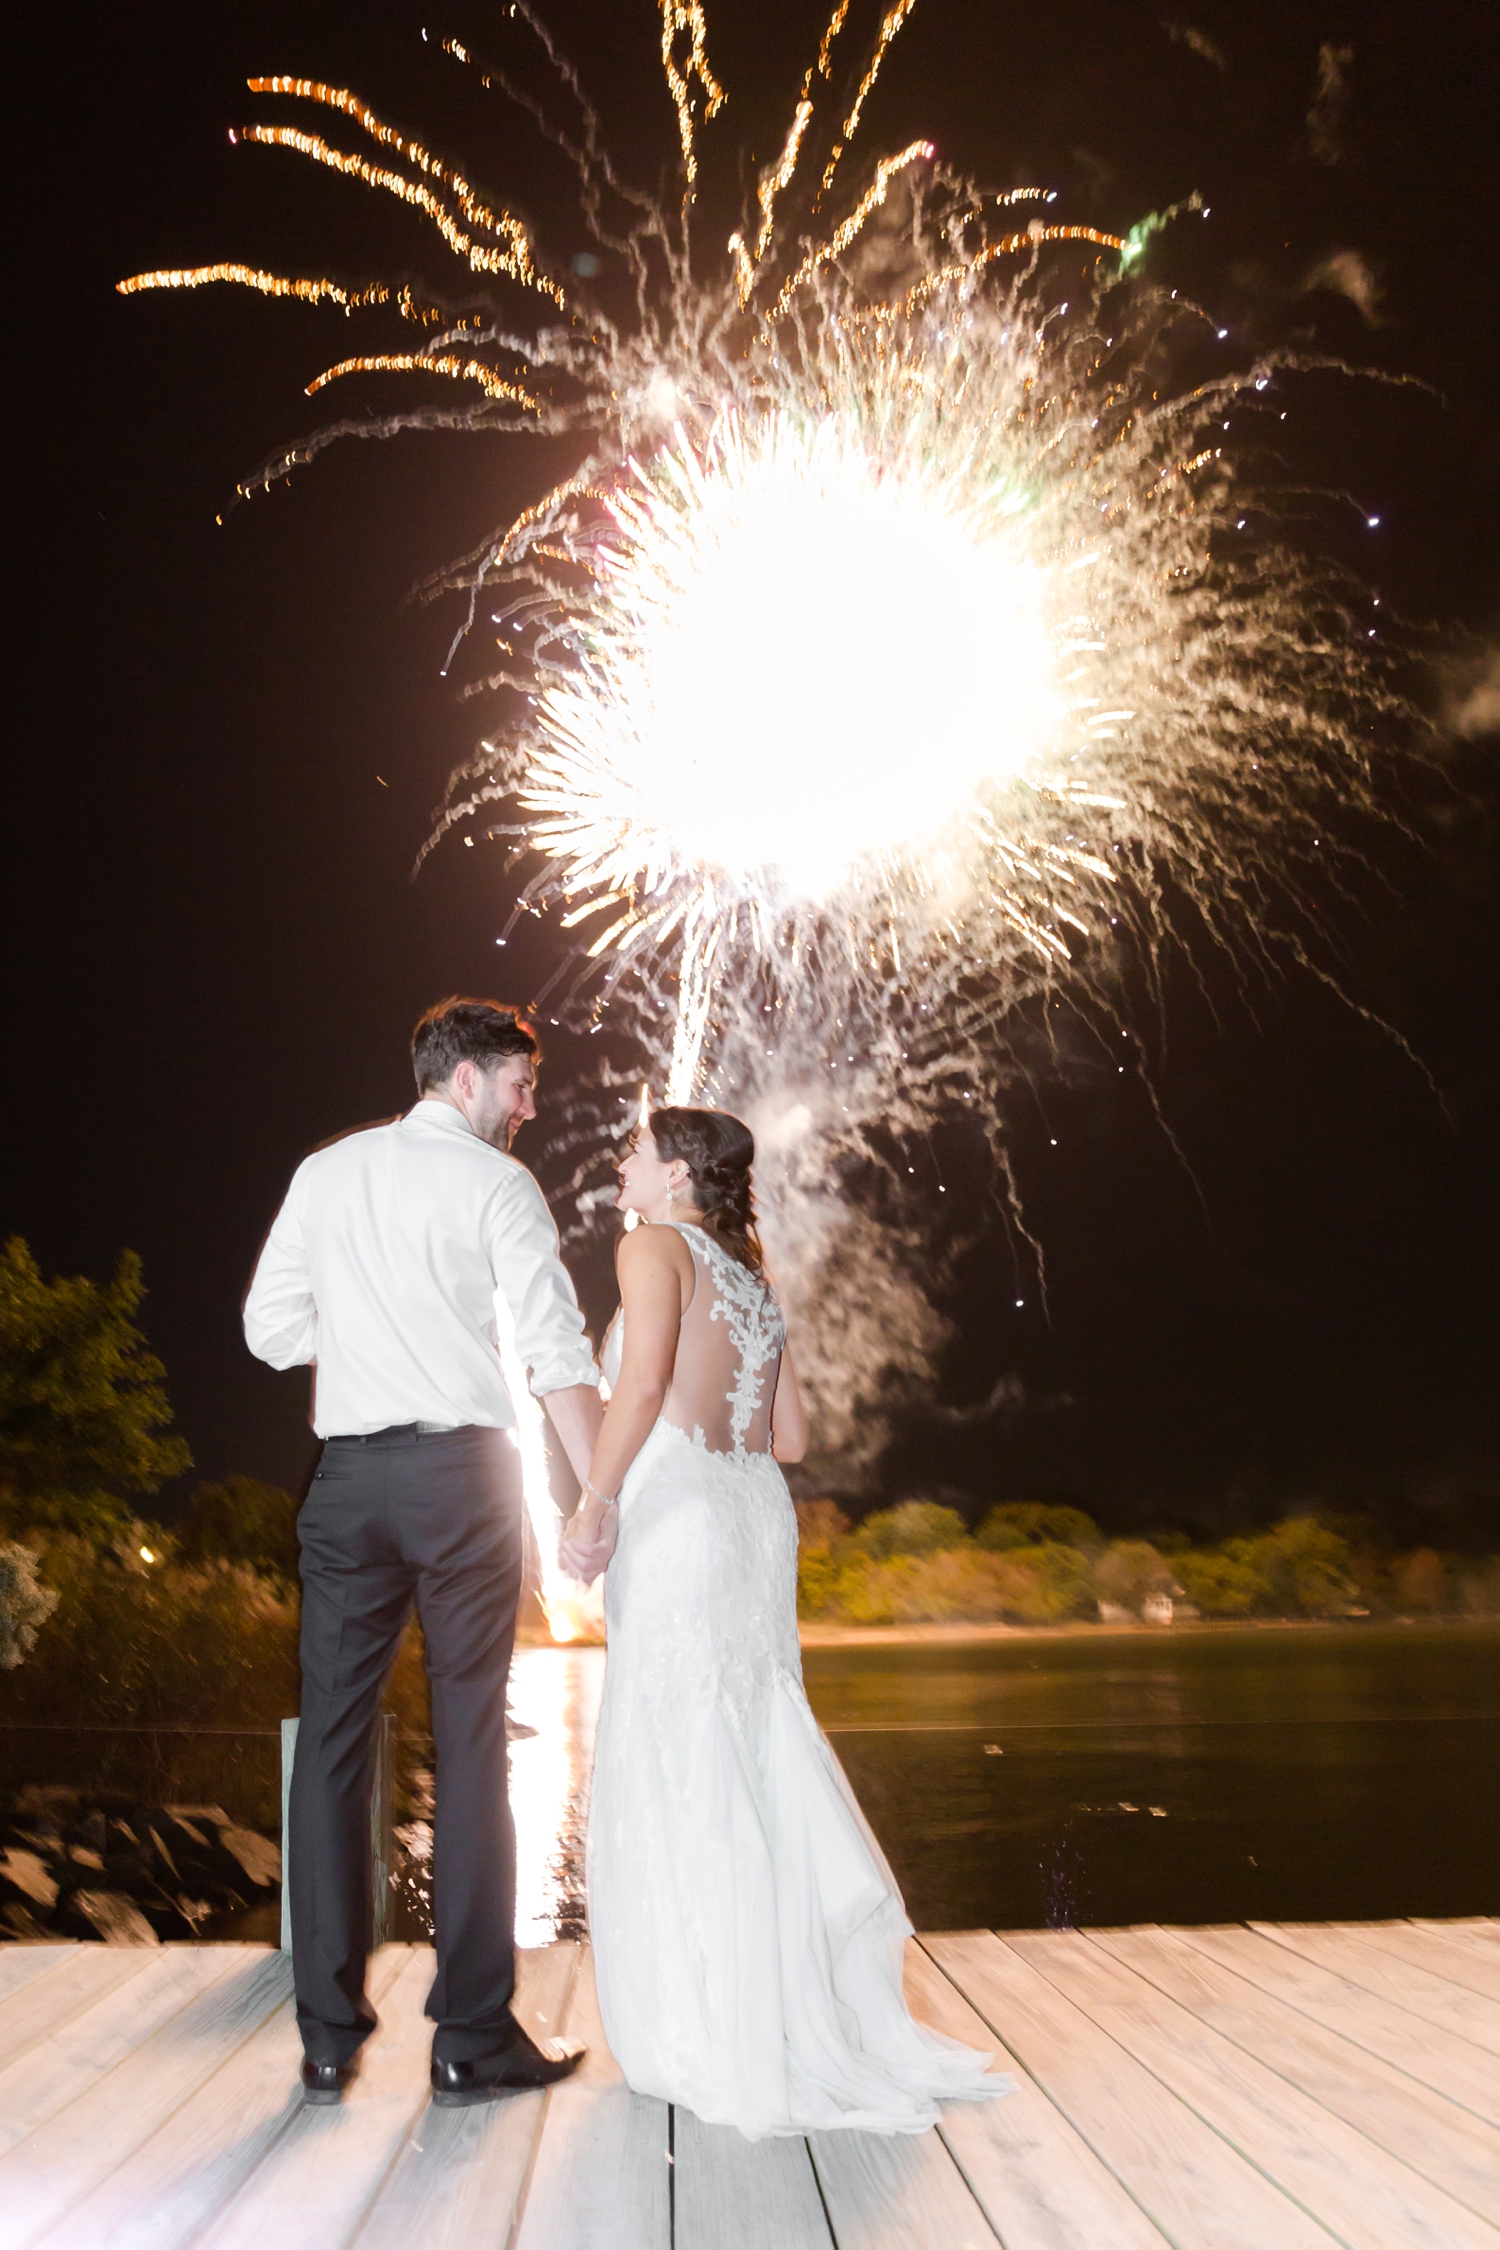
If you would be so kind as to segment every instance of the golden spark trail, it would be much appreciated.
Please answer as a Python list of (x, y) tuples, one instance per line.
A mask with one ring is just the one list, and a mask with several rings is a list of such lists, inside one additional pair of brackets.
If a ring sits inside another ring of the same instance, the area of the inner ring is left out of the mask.
[[(665, 75), (677, 114), (685, 179), (689, 196), (696, 184), (698, 173), (691, 81), (696, 78), (705, 100), (705, 121), (713, 119), (726, 99), (712, 72), (706, 52), (706, 22), (700, 0), (661, 0), (661, 56)], [(684, 32), (690, 44), (685, 65), (677, 62), (677, 41)]]
[[(495, 213), (460, 174), (443, 164), (421, 145), (387, 125), (354, 93), (302, 78), (272, 76), (247, 80), (250, 92), (290, 95), (332, 108), (351, 117), (380, 145), (391, 147), (422, 171), (451, 190), (461, 212), (474, 228), (501, 236), (511, 245), (506, 261), (475, 269), (503, 272), (563, 304), (562, 290), (536, 272), (532, 248), (524, 227), (509, 213)], [(450, 234), (440, 205), (433, 199), (423, 204), (459, 255), (469, 255), (471, 248), (455, 228)], [(283, 130), (251, 127), (240, 136), (248, 141), (269, 141), (276, 145), (302, 145), (279, 138)], [(320, 148), (302, 147), (300, 151), (342, 169), (356, 169), (360, 159), (337, 159), (337, 152), (322, 153)], [(356, 174), (371, 183), (400, 194), (393, 181), (399, 176), (372, 172)]]
[(408, 371), (434, 373), (453, 380), (478, 382), (490, 397), (509, 399), (534, 412), (541, 404), (534, 395), (501, 378), (486, 362), (439, 353), (385, 354), (353, 356), (322, 372), (305, 386), (307, 395), (313, 395), (334, 380), (355, 373)]
[(329, 279), (284, 277), (232, 261), (188, 269), (161, 269), (132, 276), (116, 284), (117, 293), (129, 295), (148, 290), (193, 289), (220, 282), (239, 285), (269, 296), (298, 298), (310, 302), (331, 301), (346, 309), (390, 303), (399, 294), (384, 283), (351, 290)]

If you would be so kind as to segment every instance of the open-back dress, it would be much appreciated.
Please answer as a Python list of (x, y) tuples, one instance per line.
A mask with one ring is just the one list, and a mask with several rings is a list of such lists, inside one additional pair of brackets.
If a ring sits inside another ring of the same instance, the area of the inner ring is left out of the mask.
[[(983, 2075), (988, 2059), (914, 2023), (902, 2000), (902, 1951), (910, 1930), (896, 1884), (803, 1693), (796, 1615), (797, 1524), (786, 1482), (770, 1451), (770, 1412), (786, 1325), (769, 1287), (699, 1228), (679, 1225), (696, 1271), (665, 1407), (622, 1484), (617, 1547), (605, 1580), (608, 1661), (596, 1750), (588, 1844), (589, 1919), (605, 2035), (630, 2085), (754, 2137), (833, 2127), (912, 2133), (934, 2123), (939, 2099), (1002, 2093), (1009, 2081)], [(605, 1344), (605, 1376), (618, 1381), (622, 1338), (618, 1320)]]

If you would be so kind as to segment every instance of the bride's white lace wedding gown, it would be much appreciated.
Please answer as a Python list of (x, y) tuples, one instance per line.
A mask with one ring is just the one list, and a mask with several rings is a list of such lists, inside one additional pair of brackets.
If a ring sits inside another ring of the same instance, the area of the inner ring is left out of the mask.
[[(902, 2001), (902, 1947), (910, 1932), (896, 1884), (803, 1694), (795, 1608), (797, 1525), (786, 1483), (769, 1450), (770, 1406), (786, 1327), (770, 1289), (697, 1227), (679, 1226), (697, 1275), (664, 1409), (621, 1487), (618, 1545), (606, 1577), (607, 1673), (598, 1730), (588, 1842), (589, 1921), (607, 2041), (631, 2086), (755, 2137), (839, 2126), (914, 2133), (935, 2122), (938, 2099), (1001, 2093), (1009, 2081), (982, 2075), (988, 2059), (913, 2023)], [(618, 1381), (621, 1340), (618, 1320), (605, 1345), (605, 1374)]]

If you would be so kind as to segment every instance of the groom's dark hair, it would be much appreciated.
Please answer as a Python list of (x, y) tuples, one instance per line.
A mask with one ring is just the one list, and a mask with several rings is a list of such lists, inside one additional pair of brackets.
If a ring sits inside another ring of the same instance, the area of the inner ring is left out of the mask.
[(469, 1060), (485, 1071), (509, 1056), (537, 1056), (539, 1049), (535, 1035), (516, 1010), (488, 1000), (452, 996), (430, 1008), (417, 1023), (412, 1040), (412, 1060), (418, 1090), (421, 1095), (445, 1085), (460, 1061)]

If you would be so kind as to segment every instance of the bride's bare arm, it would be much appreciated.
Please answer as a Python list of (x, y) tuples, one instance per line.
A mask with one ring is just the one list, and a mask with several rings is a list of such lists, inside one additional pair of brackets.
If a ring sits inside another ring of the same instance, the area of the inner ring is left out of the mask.
[(799, 1384), (789, 1351), (782, 1349), (771, 1412), (772, 1455), (780, 1462), (795, 1463), (804, 1459), (810, 1439), (809, 1423)]
[(620, 1376), (606, 1408), (582, 1500), (567, 1529), (567, 1545), (580, 1563), (591, 1561), (602, 1544), (605, 1552), (589, 1575), (597, 1575), (613, 1546), (613, 1503), (628, 1470), (656, 1422), (670, 1386), (684, 1307), (693, 1289), (692, 1258), (675, 1229), (647, 1227), (622, 1236), (617, 1251), (624, 1338)]

